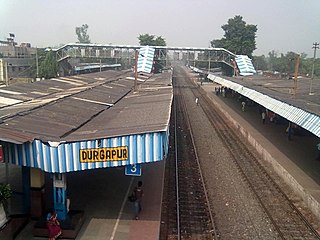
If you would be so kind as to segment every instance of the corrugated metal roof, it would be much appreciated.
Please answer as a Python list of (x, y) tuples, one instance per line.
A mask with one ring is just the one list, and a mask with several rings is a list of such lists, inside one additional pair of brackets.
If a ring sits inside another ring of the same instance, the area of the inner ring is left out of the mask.
[(241, 94), (256, 102), (279, 115), (300, 126), (319, 137), (320, 137), (320, 107), (319, 102), (320, 99), (319, 94), (320, 86), (318, 83), (314, 84), (314, 89), (316, 93), (309, 94), (310, 88), (309, 90), (310, 79), (301, 79), (297, 84), (296, 95), (291, 94), (294, 92), (292, 80), (271, 79), (257, 78), (226, 79), (210, 74), (208, 78)]
[[(46, 142), (51, 141), (55, 142), (76, 141), (81, 141), (90, 139), (105, 138), (145, 132), (153, 132), (166, 129), (171, 110), (172, 88), (167, 86), (171, 80), (170, 72), (160, 75), (156, 81), (152, 78), (140, 87), (140, 91), (134, 95), (131, 91), (133, 86), (132, 72), (107, 71), (107, 72), (88, 74), (40, 81), (30, 84), (19, 84), (0, 89), (0, 111), (0, 140), (16, 143), (22, 143), (36, 139)], [(17, 102), (10, 102), (5, 99), (10, 99)]]
[(111, 137), (123, 135), (146, 133), (162, 131), (166, 131), (169, 123), (171, 109), (172, 95), (171, 77), (168, 73), (159, 75), (155, 75), (139, 87), (141, 89), (136, 93), (127, 95), (118, 103), (113, 107), (107, 111), (102, 112), (99, 116), (93, 119), (90, 122), (62, 139), (66, 141), (74, 141), (82, 136), (83, 139), (95, 139), (102, 135), (103, 136)]

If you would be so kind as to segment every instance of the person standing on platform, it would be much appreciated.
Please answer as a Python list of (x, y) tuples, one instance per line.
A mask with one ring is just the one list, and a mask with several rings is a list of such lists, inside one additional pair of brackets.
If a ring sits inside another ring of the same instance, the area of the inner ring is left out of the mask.
[(292, 139), (293, 134), (294, 136), (294, 130), (291, 122), (290, 121), (286, 130), (286, 131), (288, 135), (288, 140), (291, 141)]
[(241, 105), (242, 103), (242, 110), (244, 113), (245, 110), (246, 102), (244, 101), (242, 101)]
[(261, 114), (262, 119), (262, 123), (265, 124), (266, 114), (264, 110)]
[(57, 214), (53, 211), (51, 211), (47, 216), (47, 222), (48, 234), (49, 240), (53, 240), (58, 238), (62, 233), (61, 229), (60, 224), (57, 218)]
[(136, 186), (133, 192), (135, 198), (134, 205), (135, 220), (138, 220), (139, 218), (139, 213), (141, 212), (142, 208), (141, 203), (143, 195), (142, 182), (143, 181), (139, 181), (137, 187)]
[(316, 143), (317, 151), (317, 160), (320, 161), (320, 141), (317, 145)]

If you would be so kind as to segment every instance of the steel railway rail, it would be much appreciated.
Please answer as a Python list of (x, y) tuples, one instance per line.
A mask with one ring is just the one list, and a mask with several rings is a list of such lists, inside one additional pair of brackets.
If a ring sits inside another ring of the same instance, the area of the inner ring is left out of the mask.
[[(320, 236), (295, 205), (290, 200), (277, 184), (262, 166), (235, 132), (228, 126), (219, 110), (217, 110), (213, 103), (203, 91), (198, 88), (191, 88), (195, 96), (199, 98), (201, 102), (201, 106), (211, 123), (211, 124), (220, 137), (225, 146), (233, 157), (233, 161), (236, 165), (244, 178), (257, 198), (265, 212), (269, 218), (278, 234), (281, 239), (320, 239)], [(195, 84), (190, 81), (189, 84)]]
[(174, 144), (171, 144), (171, 153), (174, 149), (174, 154), (169, 155), (169, 165), (176, 170), (171, 172), (171, 177), (175, 180), (169, 180), (171, 184), (175, 183), (175, 193), (176, 205), (175, 211), (171, 211), (171, 216), (167, 220), (168, 230), (167, 237), (160, 237), (160, 239), (197, 239), (201, 240), (212, 239), (218, 239), (218, 235), (214, 225), (213, 217), (210, 209), (209, 202), (200, 168), (199, 163), (188, 116), (185, 102), (180, 88), (174, 84), (174, 109), (173, 113), (174, 123)]
[[(179, 210), (177, 213), (179, 217), (178, 225), (180, 226), (180, 239), (186, 239), (186, 237), (191, 237), (191, 239), (217, 239), (217, 232), (215, 228), (211, 209), (210, 208), (209, 202), (205, 185), (201, 171), (193, 136), (190, 122), (185, 101), (183, 95), (178, 87), (175, 87), (177, 99), (176, 104), (178, 105), (176, 111), (181, 113), (177, 115), (176, 119), (177, 123), (176, 126), (179, 126), (183, 129), (188, 129), (187, 134), (182, 132), (183, 136), (178, 138), (176, 136), (176, 149), (177, 191)], [(194, 174), (190, 175), (190, 169), (193, 169)], [(191, 150), (188, 151), (188, 145)]]

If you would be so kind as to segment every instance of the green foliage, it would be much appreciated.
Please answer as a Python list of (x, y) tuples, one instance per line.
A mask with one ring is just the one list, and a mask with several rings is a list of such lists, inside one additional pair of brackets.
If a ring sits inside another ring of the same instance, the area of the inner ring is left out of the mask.
[(155, 35), (144, 34), (140, 34), (138, 38), (139, 42), (140, 45), (143, 46), (149, 45), (150, 46), (166, 46), (166, 42), (165, 39), (160, 36), (156, 37)]
[(55, 57), (54, 53), (50, 50), (46, 53), (44, 60), (40, 63), (39, 69), (39, 73), (40, 77), (45, 77), (43, 78), (49, 79), (57, 76), (58, 68), (58, 64)]
[(261, 70), (268, 70), (268, 65), (267, 58), (263, 55), (261, 56), (253, 56), (252, 59), (253, 65), (254, 65), (256, 69)]
[(37, 76), (37, 57), (38, 59), (38, 65), (39, 67), (44, 60), (46, 56), (46, 53), (44, 48), (37, 48), (37, 54), (33, 55), (34, 59), (34, 60), (31, 65), (30, 73), (33, 78), (36, 78)]
[(84, 24), (80, 27), (76, 27), (75, 29), (79, 44), (80, 43), (91, 43), (90, 38), (87, 32), (89, 26), (86, 24)]
[(0, 184), (0, 203), (4, 204), (6, 200), (10, 198), (12, 194), (12, 192), (11, 188), (9, 184), (1, 183)]
[[(281, 53), (279, 54), (273, 50), (268, 53), (268, 57), (263, 56), (253, 56), (253, 64), (257, 70), (262, 70), (275, 71), (287, 75), (293, 75), (294, 71), (295, 63), (295, 59), (296, 53), (292, 52), (288, 52), (285, 54)], [(299, 74), (307, 75), (311, 78), (312, 72), (313, 58), (307, 58), (307, 55), (305, 53), (301, 53), (300, 55)], [(320, 76), (320, 59), (315, 59), (314, 76)]]
[(222, 29), (225, 31), (224, 38), (220, 39), (212, 40), (211, 43), (211, 47), (224, 48), (236, 54), (241, 55), (247, 55), (251, 58), (253, 52), (256, 48), (256, 42), (255, 40), (256, 36), (257, 26), (248, 24), (243, 20), (242, 16), (237, 15), (233, 18), (228, 20), (228, 23), (222, 26)]

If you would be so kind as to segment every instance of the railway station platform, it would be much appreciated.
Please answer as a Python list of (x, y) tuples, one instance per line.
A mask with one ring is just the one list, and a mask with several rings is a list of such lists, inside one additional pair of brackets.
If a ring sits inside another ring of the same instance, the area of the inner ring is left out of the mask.
[[(70, 209), (85, 210), (85, 221), (76, 239), (86, 240), (97, 239), (133, 240), (140, 239), (148, 240), (158, 239), (161, 221), (161, 202), (164, 167), (164, 160), (154, 163), (143, 164), (141, 177), (124, 176), (124, 167), (90, 170), (67, 174), (68, 181), (69, 197), (73, 200), (70, 205)], [(320, 161), (316, 161), (317, 153), (315, 145), (318, 143), (319, 139), (313, 135), (294, 136), (292, 141), (288, 141), (285, 131), (286, 125), (277, 125), (272, 123), (262, 124), (260, 115), (256, 106), (247, 106), (245, 112), (241, 111), (241, 103), (234, 98), (225, 98), (221, 96), (216, 96), (214, 92), (215, 84), (198, 82), (199, 86), (226, 115), (229, 120), (245, 135), (258, 152), (260, 152), (265, 160), (271, 163), (277, 173), (283, 177), (304, 200), (316, 216), (320, 216), (319, 204), (320, 200)], [(143, 181), (144, 196), (143, 201), (143, 208), (139, 220), (133, 220), (133, 208), (132, 203), (128, 202), (127, 198), (139, 180)], [(15, 239), (19, 240), (30, 239), (42, 240), (47, 238), (33, 236), (32, 231), (35, 221), (30, 221)]]
[[(169, 120), (171, 112), (172, 94), (172, 74), (170, 70), (152, 76), (140, 74), (136, 81), (130, 69), (123, 71), (111, 71), (57, 78), (35, 82), (30, 85), (13, 85), (1, 90), (1, 118), (0, 143), (4, 149), (5, 163), (0, 163), (0, 182), (9, 182), (14, 192), (10, 200), (9, 214), (25, 213), (32, 219), (17, 237), (15, 232), (8, 239), (47, 239), (46, 218), (48, 212), (53, 209), (61, 221), (62, 237), (76, 239), (157, 239), (160, 231), (161, 203), (164, 162), (168, 149)], [(133, 219), (133, 204), (127, 200), (140, 179), (144, 184), (143, 209), (138, 221)], [(133, 88), (134, 83), (140, 82)], [(10, 204), (18, 199), (15, 204)]]
[(220, 108), (220, 109), (233, 124), (260, 154), (264, 160), (270, 163), (275, 171), (293, 190), (297, 194), (301, 197), (306, 205), (315, 215), (320, 220), (320, 162), (317, 158), (318, 154), (316, 146), (319, 142), (318, 137), (306, 131), (301, 134), (293, 136), (292, 140), (289, 141), (286, 133), (287, 123), (279, 124), (272, 123), (267, 120), (266, 124), (262, 123), (261, 115), (257, 104), (247, 105), (244, 112), (242, 110), (242, 104), (237, 98), (227, 97), (215, 94), (215, 87), (221, 86), (215, 83), (202, 83), (204, 84), (196, 83), (202, 88), (207, 96), (212, 99), (213, 103)]
[[(160, 228), (163, 178), (165, 161), (161, 161), (155, 163), (145, 164), (142, 169), (142, 177), (124, 176), (124, 168), (91, 170), (79, 173), (73, 173), (68, 176), (68, 181), (70, 192), (70, 197), (76, 200), (70, 204), (70, 209), (83, 209), (85, 214), (85, 220), (76, 239), (85, 240), (98, 240), (102, 239), (127, 240), (151, 240), (158, 239)], [(142, 205), (142, 210), (139, 216), (139, 220), (134, 219), (133, 203), (127, 201), (128, 197), (132, 192), (138, 181), (142, 181), (144, 194)], [(32, 219), (15, 239), (20, 240), (32, 239), (39, 240), (48, 238), (33, 236), (33, 227), (36, 221)], [(79, 180), (83, 183), (79, 185)]]

